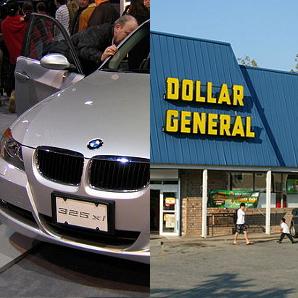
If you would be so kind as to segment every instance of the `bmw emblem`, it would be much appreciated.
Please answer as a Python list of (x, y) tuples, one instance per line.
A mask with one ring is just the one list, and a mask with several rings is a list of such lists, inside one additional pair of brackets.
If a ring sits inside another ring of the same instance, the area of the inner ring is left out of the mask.
[(88, 149), (93, 150), (100, 148), (103, 144), (103, 141), (100, 139), (94, 139), (90, 141), (87, 145)]

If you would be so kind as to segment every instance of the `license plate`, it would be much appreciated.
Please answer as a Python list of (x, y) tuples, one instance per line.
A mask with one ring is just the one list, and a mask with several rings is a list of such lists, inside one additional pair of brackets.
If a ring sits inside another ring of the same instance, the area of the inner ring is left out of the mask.
[(108, 232), (109, 230), (108, 205), (96, 202), (96, 203), (88, 201), (76, 199), (72, 199), (58, 196), (55, 197), (56, 209), (56, 219), (57, 223), (60, 223), (79, 227), (91, 229), (104, 232)]

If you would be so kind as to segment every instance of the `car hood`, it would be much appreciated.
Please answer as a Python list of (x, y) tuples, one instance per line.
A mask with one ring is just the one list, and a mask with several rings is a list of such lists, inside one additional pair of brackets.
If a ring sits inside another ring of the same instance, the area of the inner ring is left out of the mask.
[[(80, 152), (87, 158), (97, 155), (113, 155), (149, 158), (150, 144), (149, 97), (149, 75), (145, 74), (123, 73), (97, 71), (91, 75), (66, 89), (56, 93), (41, 102), (19, 117), (11, 127), (13, 137), (24, 146), (35, 148), (39, 146), (51, 146)], [(101, 148), (94, 150), (87, 149), (87, 144), (93, 139), (100, 139), (104, 142)]]

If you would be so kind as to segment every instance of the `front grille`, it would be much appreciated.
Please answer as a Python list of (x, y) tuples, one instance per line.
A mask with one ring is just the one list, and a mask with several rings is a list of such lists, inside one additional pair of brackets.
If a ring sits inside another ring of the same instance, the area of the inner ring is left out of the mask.
[(53, 181), (65, 184), (76, 185), (80, 184), (83, 169), (84, 159), (83, 155), (77, 152), (58, 148), (50, 147), (37, 147), (37, 162), (39, 171), (41, 175)]
[(149, 182), (150, 174), (150, 165), (149, 160), (145, 159), (137, 158), (122, 157), (110, 156), (96, 156), (91, 160), (90, 173), (90, 185), (95, 188), (108, 190), (115, 191), (134, 191), (139, 190), (147, 186)]

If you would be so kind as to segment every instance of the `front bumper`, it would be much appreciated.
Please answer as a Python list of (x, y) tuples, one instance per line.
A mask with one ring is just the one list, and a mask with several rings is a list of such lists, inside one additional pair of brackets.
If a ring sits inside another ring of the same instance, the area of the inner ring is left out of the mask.
[[(47, 181), (42, 177), (38, 177), (34, 169), (33, 158), (34, 150), (28, 148), (24, 150), (26, 158), (25, 166), (27, 174), (9, 164), (0, 158), (0, 201), (0, 220), (10, 226), (15, 230), (25, 235), (39, 240), (53, 243), (100, 254), (121, 258), (144, 263), (150, 263), (149, 238), (149, 201), (149, 188), (143, 190), (138, 194), (133, 194), (132, 198), (128, 198), (129, 194), (114, 194), (114, 198), (116, 211), (115, 222), (115, 229), (123, 231), (139, 231), (138, 237), (132, 243), (126, 244), (112, 244), (108, 242), (102, 242), (98, 243), (77, 237), (72, 237), (54, 229), (45, 219), (52, 217), (50, 205), (51, 198), (50, 194), (54, 191), (64, 191), (65, 194), (75, 194), (92, 199), (97, 196), (104, 199), (105, 193), (101, 191), (96, 194), (92, 192), (90, 196), (90, 190), (83, 184), (77, 189), (63, 186)], [(30, 215), (31, 219), (19, 212), (15, 212), (14, 208), (7, 208), (7, 205), (15, 207), (16, 210), (20, 210)], [(108, 199), (111, 200), (111, 193), (108, 193)], [(140, 208), (139, 212), (136, 208)], [(136, 214), (134, 223), (134, 215)]]

